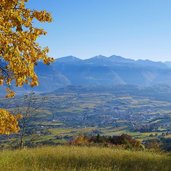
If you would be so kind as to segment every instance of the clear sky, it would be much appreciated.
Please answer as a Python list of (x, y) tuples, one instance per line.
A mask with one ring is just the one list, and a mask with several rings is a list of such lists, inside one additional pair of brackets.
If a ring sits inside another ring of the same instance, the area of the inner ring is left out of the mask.
[(48, 31), (47, 37), (43, 37), (39, 40), (42, 46), (49, 46), (50, 50), (50, 55), (56, 58), (71, 55), (76, 56), (83, 59), (92, 57), (101, 54), (107, 56), (113, 55), (113, 54), (135, 59), (149, 59), (157, 61), (162, 60), (162, 61), (171, 60), (171, 0), (30, 0), (28, 4), (29, 7), (37, 9), (45, 9), (50, 12), (51, 12), (54, 20), (53, 23), (41, 25)]

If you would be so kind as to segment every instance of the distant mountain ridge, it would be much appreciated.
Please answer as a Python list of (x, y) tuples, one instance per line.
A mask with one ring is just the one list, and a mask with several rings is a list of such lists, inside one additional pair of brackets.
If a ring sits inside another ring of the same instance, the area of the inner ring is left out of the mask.
[(111, 65), (120, 63), (124, 64), (123, 63), (140, 65), (143, 66), (141, 65), (147, 66), (151, 66), (151, 65), (159, 67), (167, 67), (169, 63), (169, 62), (164, 63), (160, 62), (156, 62), (146, 59), (147, 60), (138, 59), (140, 60), (135, 60), (127, 58), (121, 57), (122, 56), (113, 55), (109, 57), (103, 56), (104, 55), (100, 55), (87, 59), (81, 59), (77, 57), (71, 56), (62, 57), (56, 60), (56, 62), (61, 62), (59, 63), (63, 62), (67, 63), (82, 62), (86, 64), (107, 65)]
[(148, 60), (135, 60), (114, 55), (107, 57), (100, 55), (87, 59), (82, 60), (82, 59), (72, 56), (63, 57), (55, 60), (53, 64), (47, 66), (41, 63), (41, 62), (37, 65), (35, 70), (38, 75), (40, 83), (38, 87), (32, 89), (26, 85), (22, 88), (17, 88), (17, 90), (21, 92), (29, 90), (33, 90), (39, 92), (48, 92), (53, 91), (59, 88), (71, 85), (74, 86), (109, 86), (124, 85), (149, 86), (161, 84), (167, 85), (171, 85), (171, 68), (169, 67), (169, 63), (156, 62)]

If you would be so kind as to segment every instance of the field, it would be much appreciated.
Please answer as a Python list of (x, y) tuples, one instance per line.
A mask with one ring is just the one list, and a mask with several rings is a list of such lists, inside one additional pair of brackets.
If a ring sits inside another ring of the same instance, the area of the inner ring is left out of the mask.
[[(32, 96), (26, 99), (22, 96), (10, 100), (0, 99), (0, 108), (7, 108), (14, 113), (22, 113), (26, 122), (24, 134), (24, 146), (31, 147), (42, 145), (55, 145), (64, 144), (71, 140), (78, 135), (85, 134), (89, 136), (93, 136), (98, 134), (106, 136), (120, 135), (125, 133), (130, 135), (139, 140), (144, 141), (158, 140), (171, 142), (170, 136), (171, 136), (171, 87), (157, 87), (140, 89), (140, 88), (126, 86), (119, 88), (117, 87), (104, 89), (96, 87), (95, 88), (89, 87), (69, 87), (57, 90), (55, 92)], [(0, 136), (0, 148), (17, 146), (20, 135), (16, 134), (17, 135), (5, 136)], [(29, 101), (31, 98), (31, 104), (29, 107)], [(166, 150), (171, 149), (169, 146)], [(33, 109), (38, 108), (37, 111)], [(22, 120), (20, 126), (22, 127)]]
[[(56, 171), (128, 171), (171, 171), (171, 154), (162, 152), (158, 153), (153, 151), (171, 151), (171, 94), (170, 89), (164, 93), (160, 94), (157, 88), (154, 93), (150, 90), (141, 91), (133, 88), (128, 91), (127, 88), (124, 92), (117, 90), (104, 90), (103, 92), (89, 89), (63, 90), (47, 94), (35, 95), (26, 99), (22, 96), (9, 100), (0, 99), (0, 105), (3, 109), (5, 107), (14, 113), (22, 113), (24, 117), (20, 122), (21, 131), (17, 134), (6, 136), (0, 136), (0, 146), (1, 150), (0, 157), (0, 171)], [(83, 147), (69, 146), (70, 142), (79, 135), (94, 136), (100, 135), (103, 136), (109, 136), (125, 134), (130, 134), (133, 138), (140, 140), (144, 146), (148, 141), (160, 142), (155, 145), (148, 151), (148, 147), (143, 151), (127, 150), (119, 147), (113, 148), (102, 147), (102, 144), (89, 147)], [(23, 150), (13, 150), (20, 147), (20, 137), (23, 133)], [(157, 145), (160, 145), (160, 150), (159, 149)], [(24, 128), (23, 123), (26, 123)]]
[(171, 156), (164, 154), (159, 154), (151, 152), (143, 151), (131, 151), (119, 149), (106, 148), (100, 147), (85, 147), (63, 146), (58, 146), (54, 147), (44, 147), (32, 149), (27, 149), (12, 151), (4, 151), (0, 153), (0, 170), (5, 171), (26, 171), (24, 170), (31, 171), (78, 171), (94, 171), (98, 170), (99, 171), (152, 171), (150, 170), (157, 171), (170, 171), (171, 167)]

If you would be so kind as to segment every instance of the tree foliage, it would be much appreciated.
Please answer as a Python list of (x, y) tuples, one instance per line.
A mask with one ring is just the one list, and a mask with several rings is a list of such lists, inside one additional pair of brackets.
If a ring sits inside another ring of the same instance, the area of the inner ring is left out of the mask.
[[(33, 25), (33, 21), (37, 20), (41, 22), (51, 22), (52, 18), (50, 14), (46, 11), (42, 11), (32, 10), (26, 7), (27, 0), (0, 0), (0, 85), (4, 85), (8, 88), (6, 89), (7, 93), (6, 97), (9, 98), (14, 96), (15, 94), (10, 85), (11, 85), (12, 81), (17, 86), (22, 86), (26, 83), (32, 87), (38, 85), (38, 78), (34, 70), (37, 62), (42, 61), (46, 64), (48, 64), (53, 61), (53, 58), (48, 57), (47, 52), (48, 54), (48, 48), (42, 48), (37, 42), (37, 38), (42, 35), (46, 35), (46, 30), (45, 32), (42, 28), (38, 28)], [(5, 125), (5, 123), (9, 123), (11, 121), (15, 126), (17, 131), (17, 124), (15, 124), (17, 120), (11, 115), (6, 111), (0, 109), (0, 127), (2, 127), (0, 133), (5, 133), (4, 128), (1, 124)], [(2, 122), (2, 118), (6, 118), (4, 122)], [(11, 129), (7, 128), (7, 130), (12, 130), (12, 126)]]
[(18, 121), (22, 116), (19, 114), (17, 115), (13, 115), (9, 112), (3, 109), (0, 109), (0, 134), (6, 134), (15, 133), (19, 131)]
[(113, 145), (122, 146), (123, 148), (134, 149), (142, 149), (144, 148), (140, 141), (135, 139), (132, 137), (126, 134), (123, 134), (119, 136), (100, 136), (99, 134), (96, 136), (79, 136), (72, 140), (71, 143), (71, 144), (76, 145), (85, 145), (98, 144), (111, 146)]

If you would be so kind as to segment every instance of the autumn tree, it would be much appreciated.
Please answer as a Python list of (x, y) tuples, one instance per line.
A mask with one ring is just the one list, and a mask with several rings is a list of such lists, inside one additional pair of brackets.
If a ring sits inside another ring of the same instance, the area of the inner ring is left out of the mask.
[[(13, 84), (20, 87), (26, 84), (30, 85), (32, 87), (38, 85), (38, 78), (34, 70), (35, 66), (37, 62), (42, 61), (46, 64), (48, 64), (53, 61), (53, 58), (48, 57), (47, 53), (49, 52), (48, 48), (42, 48), (37, 42), (37, 38), (42, 35), (46, 35), (46, 31), (41, 28), (38, 28), (33, 25), (33, 21), (37, 20), (41, 22), (51, 22), (52, 18), (50, 14), (46, 11), (42, 11), (32, 10), (26, 7), (27, 0), (0, 0), (0, 85), (8, 87), (6, 89), (7, 93), (6, 97), (9, 98), (14, 96), (15, 94), (10, 85)], [(13, 132), (16, 132), (18, 123), (17, 122), (10, 113), (0, 108), (0, 128), (1, 126), (0, 134), (4, 134), (6, 131), (1, 131), (7, 129), (10, 124), (11, 124), (13, 119), (13, 125), (17, 125), (16, 126)], [(3, 120), (6, 118), (5, 122)]]

